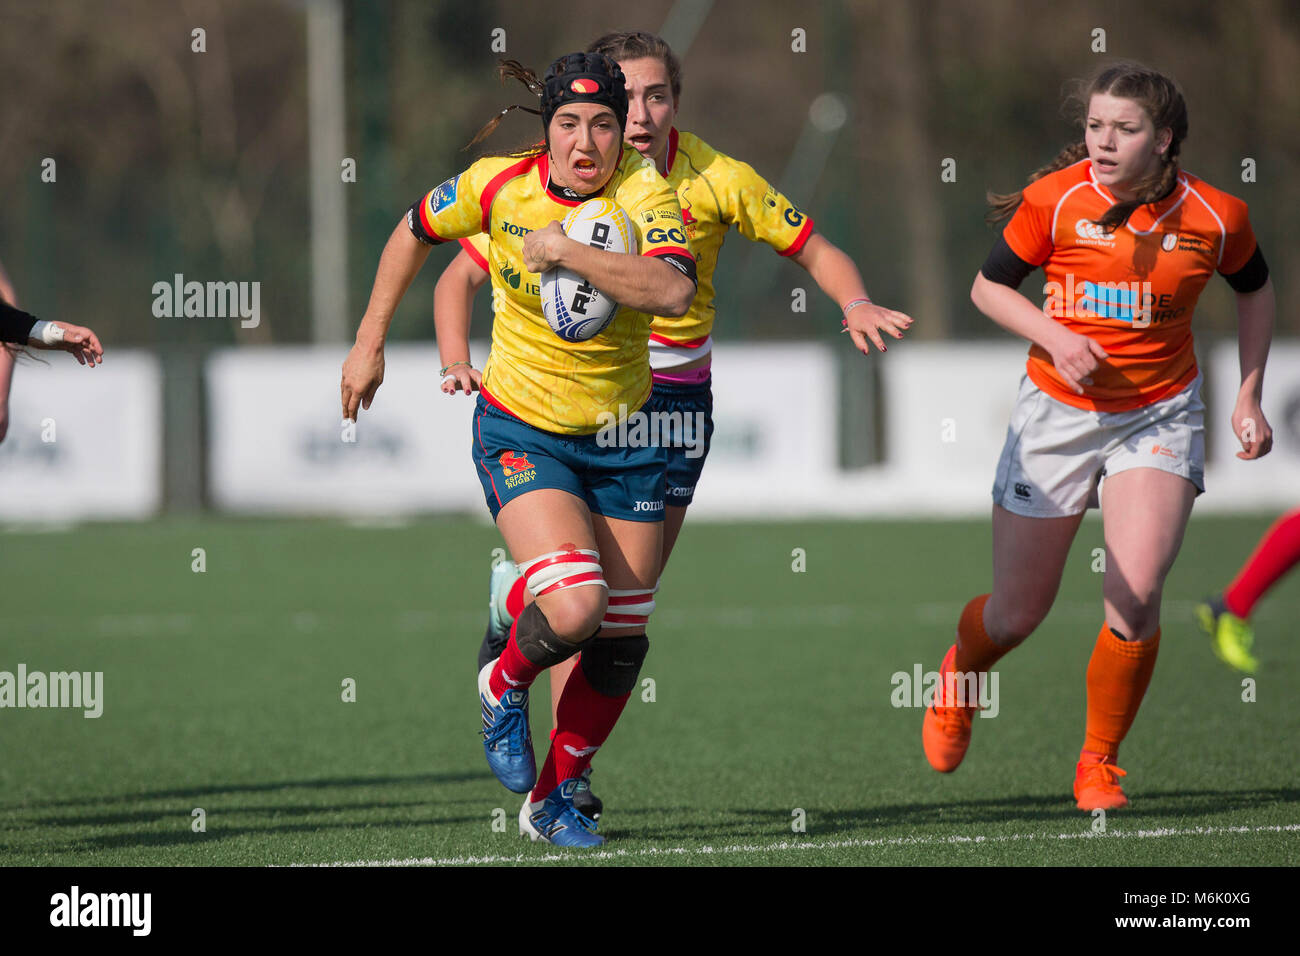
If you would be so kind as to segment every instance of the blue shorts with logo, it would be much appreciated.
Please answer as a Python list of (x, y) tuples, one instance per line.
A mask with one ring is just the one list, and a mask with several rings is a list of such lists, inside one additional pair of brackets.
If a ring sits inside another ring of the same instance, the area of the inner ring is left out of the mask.
[(668, 506), (683, 507), (691, 504), (709, 449), (714, 427), (712, 415), (713, 399), (710, 379), (698, 384), (687, 385), (655, 383), (650, 397), (643, 408), (642, 412), (667, 414), (672, 424), (667, 452), (667, 474), (665, 501)]
[(665, 449), (652, 444), (633, 448), (598, 441), (597, 435), (561, 435), (538, 429), (488, 403), (480, 394), (473, 421), (473, 455), (477, 472), (494, 522), (503, 506), (518, 496), (538, 489), (559, 489), (584, 500), (591, 512), (617, 519), (650, 522), (663, 521), (666, 456)]

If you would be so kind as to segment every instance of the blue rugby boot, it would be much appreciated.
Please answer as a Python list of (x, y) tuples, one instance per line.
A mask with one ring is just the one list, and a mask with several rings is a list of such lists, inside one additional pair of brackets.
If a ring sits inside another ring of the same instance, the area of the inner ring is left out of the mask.
[(590, 764), (578, 778), (573, 798), (574, 809), (584, 816), (598, 822), (603, 812), (603, 802), (591, 789), (590, 778), (592, 770)]
[(573, 808), (573, 798), (578, 782), (577, 777), (561, 782), (541, 803), (534, 803), (526, 796), (519, 817), (520, 836), (529, 836), (533, 842), (540, 841), (563, 847), (594, 848), (603, 845), (605, 839), (596, 833), (597, 823)]
[(478, 681), (479, 694), (482, 707), (484, 748), (489, 767), (500, 782), (514, 793), (529, 793), (536, 780), (536, 766), (529, 725), (528, 708), (528, 690), (524, 688), (510, 688), (499, 701), (492, 695), (489, 685), (489, 677), (495, 663), (495, 659), (480, 669)]

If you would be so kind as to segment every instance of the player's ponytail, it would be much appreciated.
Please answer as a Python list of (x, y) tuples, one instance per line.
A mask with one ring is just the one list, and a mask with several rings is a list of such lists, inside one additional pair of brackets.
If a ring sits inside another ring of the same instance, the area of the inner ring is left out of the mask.
[[(533, 70), (526, 67), (515, 59), (501, 60), (498, 69), (498, 76), (502, 83), (509, 79), (517, 79), (531, 92), (540, 97), (544, 91), (544, 86)], [(521, 109), (539, 116), (542, 110), (520, 105), (511, 105), (502, 110), (482, 127), (474, 137), (463, 149), (468, 150), (492, 134), (506, 115), (513, 110)], [(507, 156), (526, 156), (541, 152), (544, 148), (544, 144), (532, 144), (532, 145), (500, 154)]]
[[(1179, 159), (1182, 141), (1187, 137), (1189, 127), (1187, 108), (1182, 94), (1174, 80), (1138, 63), (1120, 62), (1103, 68), (1088, 82), (1079, 84), (1067, 104), (1074, 107), (1081, 125), (1086, 122), (1087, 108), (1093, 94), (1105, 94), (1134, 101), (1148, 114), (1157, 132), (1167, 129), (1171, 132), (1170, 143), (1162, 155), (1160, 169), (1131, 186), (1136, 198), (1114, 204), (1096, 223), (1107, 232), (1112, 232), (1125, 224), (1134, 211), (1142, 205), (1160, 200), (1175, 188), (1180, 171)], [(991, 225), (1011, 217), (1021, 201), (1022, 191), (1010, 194), (988, 194), (990, 210), (986, 218)], [(1087, 157), (1086, 144), (1079, 142), (1063, 150), (1053, 162), (1030, 176), (1029, 183)]]
[[(990, 207), (985, 219), (990, 225), (994, 225), (1012, 216), (1022, 201), (1023, 189), (1012, 193), (1000, 194), (989, 191), (985, 196)], [(1031, 173), (1027, 181), (1027, 185), (1045, 176), (1074, 164), (1087, 156), (1087, 147), (1083, 141), (1070, 145), (1061, 150), (1055, 159)]]

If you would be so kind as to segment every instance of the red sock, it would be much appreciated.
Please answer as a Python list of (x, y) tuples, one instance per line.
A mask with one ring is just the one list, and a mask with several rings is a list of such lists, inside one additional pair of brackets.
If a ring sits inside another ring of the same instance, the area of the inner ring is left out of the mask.
[(1249, 616), (1255, 603), (1268, 591), (1270, 587), (1300, 560), (1300, 508), (1283, 516), (1269, 530), (1257, 546), (1255, 551), (1224, 594), (1225, 606), (1229, 612), (1243, 619)]
[(499, 700), (506, 691), (513, 687), (528, 688), (545, 668), (532, 664), (519, 650), (517, 642), (517, 630), (518, 620), (511, 625), (510, 636), (498, 660), (489, 677), (489, 690)]
[(613, 697), (600, 694), (588, 683), (579, 660), (566, 684), (558, 705), (556, 729), (552, 737), (552, 743), (530, 799), (536, 802), (544, 799), (563, 781), (579, 777), (589, 765), (596, 751), (609, 736), (631, 694)]
[(521, 575), (512, 586), (506, 597), (506, 611), (513, 619), (517, 619), (524, 609), (524, 592), (526, 585), (526, 579)]

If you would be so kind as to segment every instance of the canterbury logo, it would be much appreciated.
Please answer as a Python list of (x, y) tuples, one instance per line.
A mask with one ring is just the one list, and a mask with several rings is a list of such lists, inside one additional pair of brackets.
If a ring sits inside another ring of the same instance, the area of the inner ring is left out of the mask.
[(1102, 241), (1113, 241), (1113, 235), (1107, 232), (1100, 226), (1086, 219), (1082, 219), (1077, 220), (1075, 226), (1076, 234), (1081, 238)]
[(586, 747), (578, 750), (566, 744), (562, 748), (575, 758), (580, 758), (596, 752), (600, 748), (597, 746)]

